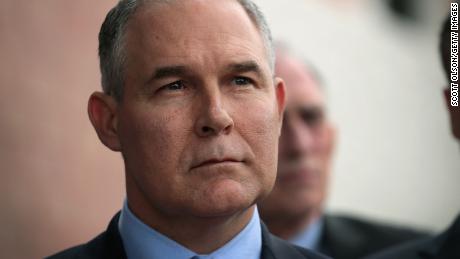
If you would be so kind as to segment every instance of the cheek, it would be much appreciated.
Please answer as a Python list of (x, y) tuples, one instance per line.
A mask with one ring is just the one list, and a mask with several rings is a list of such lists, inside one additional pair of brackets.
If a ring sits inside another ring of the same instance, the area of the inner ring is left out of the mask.
[(237, 113), (239, 116), (236, 123), (239, 125), (238, 130), (249, 145), (254, 155), (254, 165), (256, 170), (265, 181), (265, 184), (273, 185), (276, 175), (276, 171), (278, 152), (278, 143), (280, 122), (277, 111), (276, 106), (272, 103), (253, 101), (249, 106), (241, 105), (242, 110)]
[(166, 111), (160, 109), (144, 108), (137, 112), (132, 112), (123, 116), (126, 121), (120, 121), (120, 131), (122, 143), (122, 151), (125, 162), (126, 173), (131, 175), (137, 184), (133, 188), (140, 188), (150, 201), (165, 208), (174, 205), (164, 201), (175, 201), (180, 202), (181, 198), (189, 196), (186, 193), (188, 184), (185, 177), (185, 172), (187, 164), (183, 162), (186, 154), (185, 147), (189, 146), (188, 137), (190, 130), (187, 126), (188, 122), (186, 118), (181, 117), (181, 113), (170, 110)]
[(331, 153), (331, 139), (329, 138), (324, 134), (321, 134), (323, 135), (319, 135), (316, 139), (317, 139), (316, 147), (317, 145), (317, 153), (319, 157), (324, 163), (328, 163), (330, 159)]
[[(157, 109), (158, 110), (143, 108), (141, 111), (124, 114), (123, 118), (127, 120), (120, 122), (120, 130), (123, 153), (127, 164), (131, 164), (136, 170), (149, 174), (155, 172), (158, 174), (164, 171), (179, 170), (178, 166), (182, 164), (179, 161), (184, 148), (187, 144), (186, 139), (187, 130), (186, 121), (179, 117), (180, 113), (175, 111), (171, 112), (167, 112)], [(156, 112), (144, 112), (153, 110)]]

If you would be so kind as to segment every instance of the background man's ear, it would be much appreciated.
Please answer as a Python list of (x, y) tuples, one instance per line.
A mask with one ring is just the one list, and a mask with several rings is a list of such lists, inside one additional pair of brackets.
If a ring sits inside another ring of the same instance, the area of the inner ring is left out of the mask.
[(286, 102), (286, 89), (284, 81), (281, 78), (277, 77), (274, 80), (275, 88), (275, 92), (278, 106), (278, 110), (280, 122), (279, 135), (281, 135), (281, 130), (283, 118)]
[(88, 112), (89, 118), (92, 124), (96, 131), (99, 138), (103, 144), (109, 148), (114, 151), (120, 151), (121, 148), (120, 145), (117, 128), (118, 119), (117, 108), (118, 103), (116, 101), (113, 97), (100, 92), (94, 92), (90, 97), (88, 103)]

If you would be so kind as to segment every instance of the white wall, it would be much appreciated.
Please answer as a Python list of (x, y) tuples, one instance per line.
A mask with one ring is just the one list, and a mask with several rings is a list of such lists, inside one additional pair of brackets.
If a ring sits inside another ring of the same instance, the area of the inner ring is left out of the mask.
[(328, 210), (352, 213), (437, 230), (445, 228), (460, 210), (460, 145), (451, 137), (444, 103), (442, 97), (442, 88), (446, 83), (438, 53), (438, 41), (439, 27), (446, 9), (429, 5), (428, 1), (419, 1), (424, 3), (429, 22), (425, 27), (402, 26), (389, 20), (379, 1), (259, 0), (257, 2), (266, 15), (276, 38), (286, 42), (296, 51), (316, 65), (326, 81), (330, 105), (330, 115), (339, 128), (339, 138)]

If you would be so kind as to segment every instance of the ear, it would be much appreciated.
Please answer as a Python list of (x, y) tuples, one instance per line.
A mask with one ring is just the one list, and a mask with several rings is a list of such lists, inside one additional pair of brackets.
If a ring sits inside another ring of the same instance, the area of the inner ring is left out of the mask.
[(284, 81), (280, 78), (279, 77), (275, 77), (274, 81), (275, 87), (275, 91), (277, 102), (279, 119), (280, 123), (279, 131), (279, 135), (281, 135), (281, 130), (284, 112), (285, 108), (286, 100), (286, 89)]
[(113, 97), (100, 92), (94, 92), (90, 97), (88, 103), (88, 112), (89, 118), (92, 124), (96, 131), (99, 138), (103, 144), (109, 148), (114, 151), (120, 151), (120, 142), (118, 136), (117, 126), (118, 120), (117, 108), (118, 104)]

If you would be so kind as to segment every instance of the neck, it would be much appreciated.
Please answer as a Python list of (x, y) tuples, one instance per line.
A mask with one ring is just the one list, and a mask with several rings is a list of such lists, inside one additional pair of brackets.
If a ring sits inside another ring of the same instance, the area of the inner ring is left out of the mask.
[(255, 205), (238, 212), (231, 215), (208, 217), (202, 217), (182, 215), (165, 215), (157, 212), (146, 215), (145, 210), (140, 208), (134, 203), (128, 202), (128, 206), (134, 215), (140, 219), (144, 223), (158, 232), (164, 235), (192, 251), (198, 254), (209, 254), (223, 246), (241, 232), (250, 221), (254, 213)]
[(307, 228), (316, 220), (320, 217), (321, 213), (319, 209), (310, 210), (302, 214), (289, 216), (282, 215), (275, 217), (268, 218), (264, 218), (264, 221), (268, 228), (269, 228), (270, 232), (279, 237), (286, 240), (290, 239), (300, 232)]

